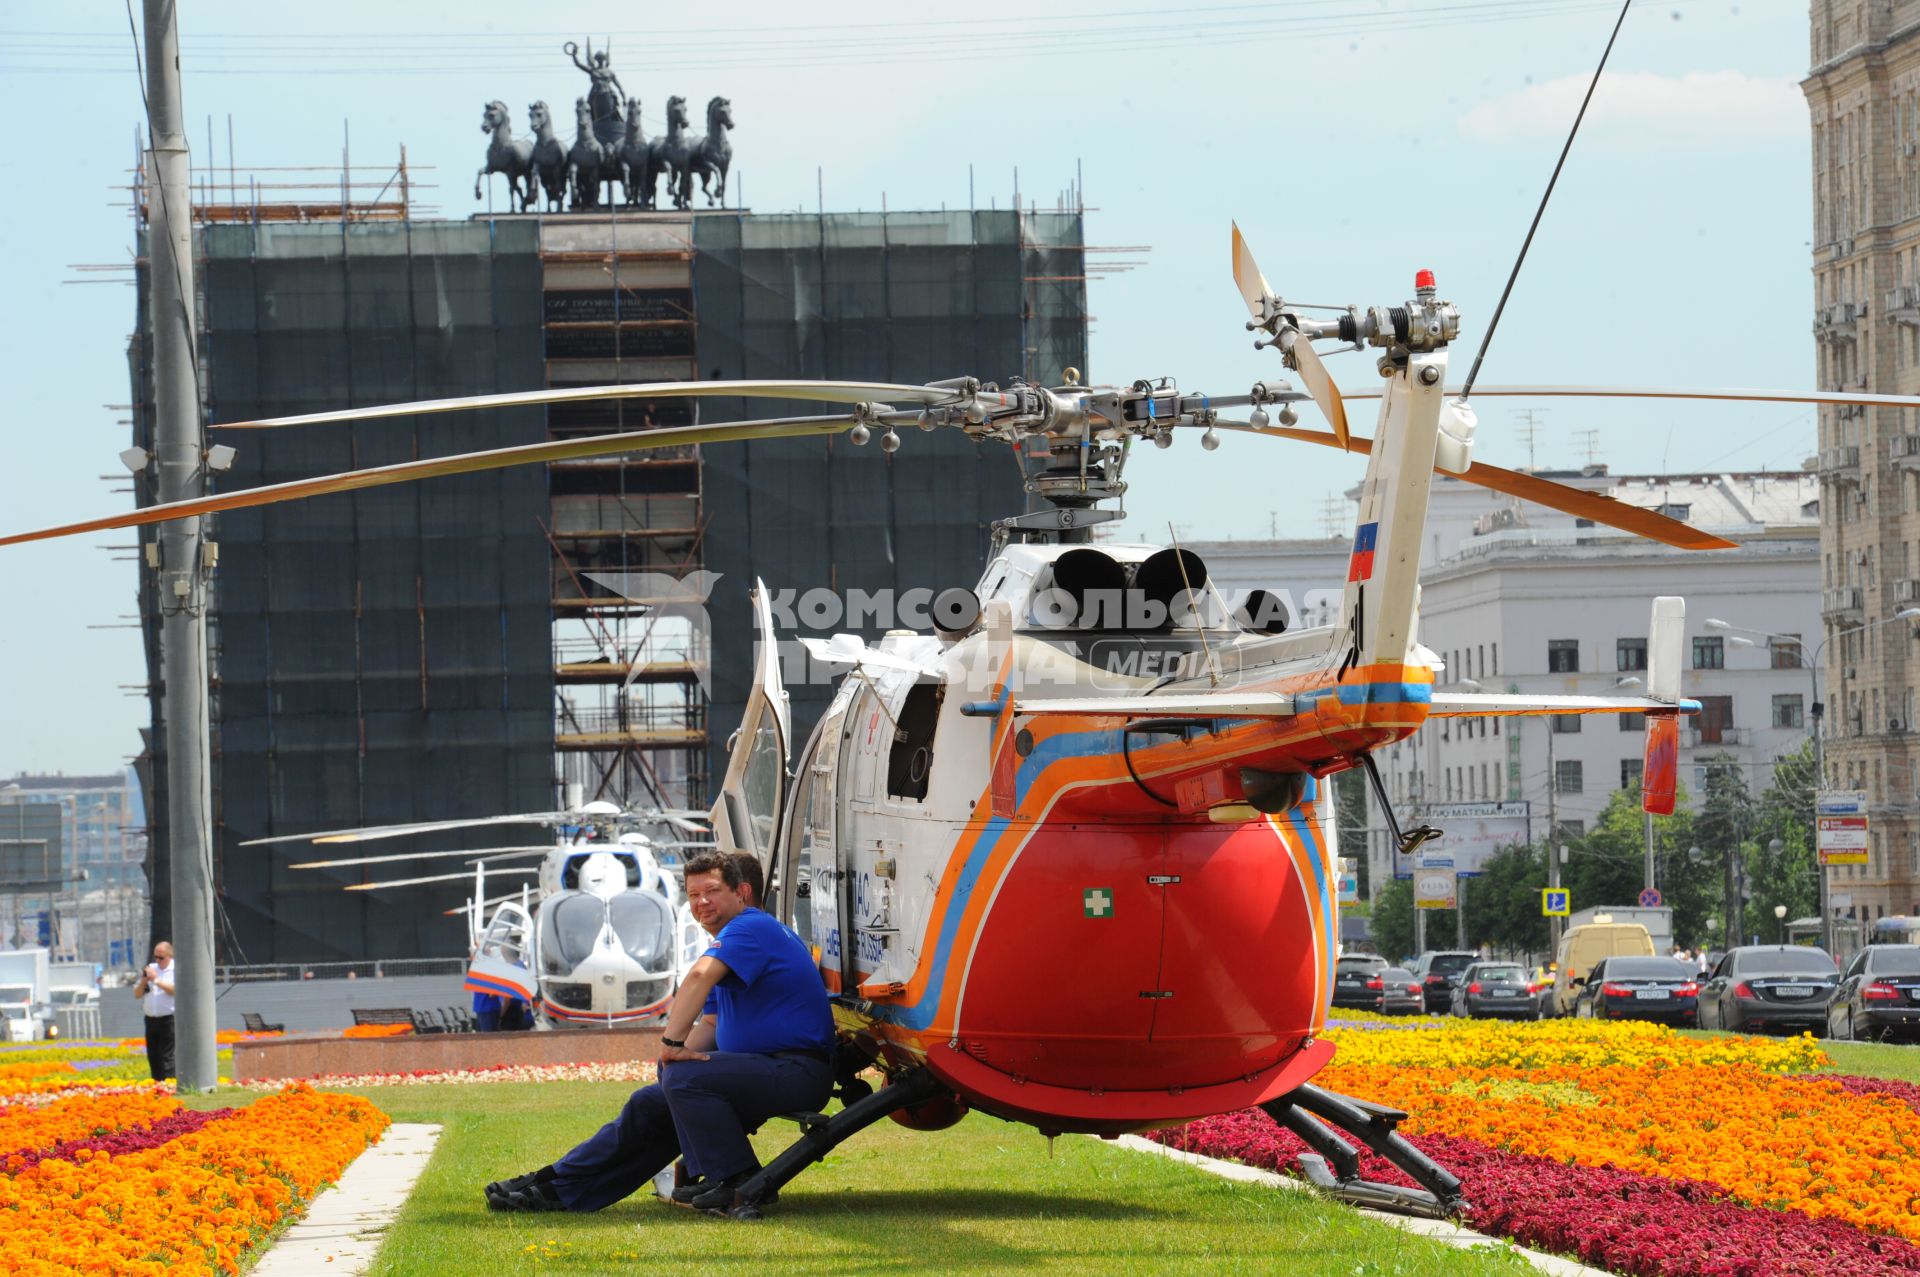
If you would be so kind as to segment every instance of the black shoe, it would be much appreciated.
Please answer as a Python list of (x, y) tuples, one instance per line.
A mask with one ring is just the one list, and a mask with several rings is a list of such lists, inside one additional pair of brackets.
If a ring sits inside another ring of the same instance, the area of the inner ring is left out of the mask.
[[(735, 1205), (738, 1189), (756, 1174), (760, 1168), (752, 1167), (717, 1182), (707, 1182), (702, 1191), (688, 1199), (688, 1204), (699, 1210), (725, 1210)], [(771, 1196), (760, 1204), (770, 1204)]]
[(693, 1178), (672, 1188), (670, 1200), (677, 1204), (687, 1205), (692, 1203), (694, 1199), (703, 1194), (714, 1186), (703, 1176)]
[(532, 1182), (517, 1187), (512, 1181), (487, 1184), (484, 1191), (489, 1209), (506, 1212), (559, 1212), (567, 1209), (548, 1183), (533, 1178)]

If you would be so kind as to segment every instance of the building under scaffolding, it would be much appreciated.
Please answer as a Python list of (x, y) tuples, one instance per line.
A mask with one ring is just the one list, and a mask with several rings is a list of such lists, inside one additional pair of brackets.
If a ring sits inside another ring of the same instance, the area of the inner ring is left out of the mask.
[[(995, 519), (1023, 508), (1019, 458), (951, 432), (910, 433), (900, 453), (850, 447), (845, 438), (769, 441), (461, 476), (220, 515), (212, 626), (215, 835), (223, 960), (264, 962), (456, 954), (464, 947), (461, 882), (347, 894), (342, 887), (461, 866), (458, 859), (300, 872), (284, 848), (239, 848), (246, 839), (335, 827), (538, 810), (579, 797), (703, 806), (742, 707), (753, 648), (747, 591), (757, 576), (776, 589), (877, 590), (973, 583)], [(1079, 211), (761, 215), (499, 216), (456, 222), (368, 216), (344, 198), (350, 216), (201, 218), (197, 231), (202, 392), (210, 421), (542, 387), (723, 378), (853, 378), (917, 383), (961, 374), (1058, 382), (1066, 366), (1086, 367), (1085, 275)], [(217, 436), (240, 453), (217, 487), (240, 488), (400, 460), (695, 421), (692, 401), (631, 399)], [(716, 573), (705, 632), (593, 580), (610, 572), (685, 577)], [(152, 418), (141, 277), (141, 334), (132, 344), (136, 442), (150, 446)], [(154, 758), (156, 925), (167, 917), (164, 758)], [(797, 734), (807, 732), (831, 688), (822, 681), (792, 687)], [(777, 415), (790, 406), (700, 400), (705, 420)], [(141, 594), (159, 723), (157, 621), (150, 575)], [(442, 838), (380, 843), (393, 852), (467, 845)]]

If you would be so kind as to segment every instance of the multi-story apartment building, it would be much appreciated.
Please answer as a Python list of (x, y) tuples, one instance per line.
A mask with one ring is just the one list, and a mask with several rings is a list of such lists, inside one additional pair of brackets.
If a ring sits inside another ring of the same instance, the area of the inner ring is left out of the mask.
[[(1914, 738), (1915, 685), (1920, 679), (1920, 633), (1897, 613), (1920, 604), (1920, 413), (1913, 408), (1845, 406), (1820, 408), (1822, 678), (1826, 783), (1833, 788), (1865, 790), (1871, 807), (1869, 862), (1833, 869), (1832, 889), (1849, 900), (1840, 911), (1865, 922), (1890, 914), (1920, 913), (1920, 819), (1916, 818), (1920, 757)], [(1815, 0), (1811, 7), (1811, 71), (1803, 83), (1812, 125), (1814, 323), (1821, 388), (1920, 395), (1920, 0)]]

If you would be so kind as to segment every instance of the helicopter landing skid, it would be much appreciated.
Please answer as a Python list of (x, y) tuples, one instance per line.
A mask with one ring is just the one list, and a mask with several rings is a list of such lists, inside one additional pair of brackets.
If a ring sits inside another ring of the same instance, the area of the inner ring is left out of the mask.
[(827, 1120), (804, 1123), (798, 1140), (738, 1188), (733, 1206), (715, 1209), (712, 1213), (739, 1220), (762, 1219), (762, 1207), (778, 1190), (849, 1137), (893, 1113), (940, 1095), (945, 1090), (925, 1069), (917, 1069), (873, 1092), (852, 1101)]
[[(1314, 1150), (1297, 1159), (1308, 1180), (1326, 1195), (1359, 1206), (1437, 1219), (1454, 1216), (1466, 1207), (1459, 1180), (1415, 1147), (1394, 1129), (1406, 1113), (1304, 1084), (1288, 1094), (1260, 1106), (1274, 1120), (1298, 1136)], [(1346, 1131), (1424, 1187), (1415, 1189), (1361, 1179), (1358, 1151), (1327, 1124)]]

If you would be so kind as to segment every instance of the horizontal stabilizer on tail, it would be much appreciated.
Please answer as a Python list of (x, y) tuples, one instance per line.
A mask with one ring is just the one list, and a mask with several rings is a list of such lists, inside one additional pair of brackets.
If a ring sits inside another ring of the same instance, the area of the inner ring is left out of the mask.
[(1520, 694), (1434, 693), (1431, 699), (1430, 715), (1435, 717), (1556, 715), (1610, 713), (1699, 712), (1700, 702), (1689, 700), (1674, 702), (1635, 696)]
[(1225, 692), (1170, 695), (1062, 698), (1014, 701), (1015, 715), (1053, 715), (1204, 718), (1213, 719), (1292, 717), (1296, 712), (1293, 695), (1283, 693)]

